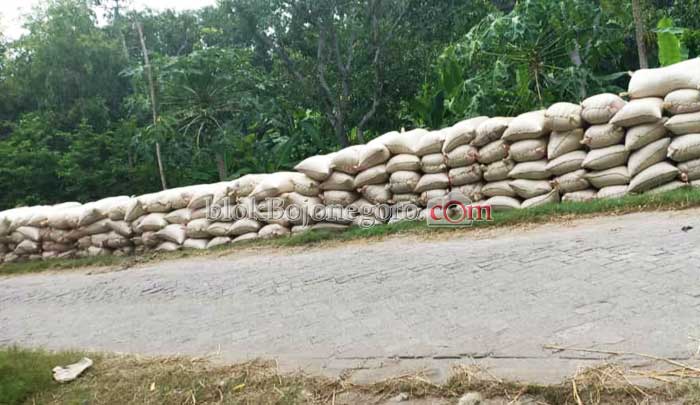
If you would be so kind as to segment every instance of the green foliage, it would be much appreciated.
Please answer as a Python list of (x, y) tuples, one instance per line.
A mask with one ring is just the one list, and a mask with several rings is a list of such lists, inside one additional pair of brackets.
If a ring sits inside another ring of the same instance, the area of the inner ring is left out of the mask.
[(688, 52), (688, 57), (691, 58), (696, 57), (700, 57), (700, 30), (685, 29), (681, 37), (681, 43), (687, 48)]
[(128, 92), (128, 83), (117, 74), (127, 65), (117, 41), (98, 28), (96, 18), (86, 0), (57, 0), (49, 3), (47, 9), (32, 17), (27, 24), (29, 33), (10, 45), (10, 52), (14, 55), (2, 74), (13, 96), (15, 105), (20, 111), (42, 110), (54, 113), (55, 123), (62, 129), (72, 129), (85, 118), (100, 129), (107, 128), (110, 120), (118, 116), (121, 100)]
[(681, 41), (682, 36), (685, 30), (674, 26), (673, 19), (669, 17), (665, 17), (658, 22), (656, 32), (659, 55), (658, 54), (660, 66), (666, 66), (674, 64), (687, 59), (688, 57), (688, 50)]
[(47, 201), (52, 202), (63, 196), (51, 195), (62, 189), (62, 183), (57, 174), (59, 163), (59, 154), (54, 148), (63, 150), (64, 140), (51, 130), (48, 117), (37, 114), (31, 114), (24, 117), (18, 124), (13, 126), (11, 135), (0, 143), (0, 179), (2, 179), (3, 191), (0, 195), (0, 205), (5, 207), (17, 204), (40, 204)]
[(28, 113), (13, 129), (9, 137), (0, 143), (0, 177), (5, 191), (0, 196), (0, 206), (29, 205), (56, 203), (69, 200), (88, 201), (111, 195), (145, 192), (153, 186), (151, 166), (134, 164), (128, 133), (134, 128), (126, 126), (98, 133), (86, 122), (79, 124), (77, 129), (71, 132), (54, 130), (51, 116)]
[[(378, 9), (375, 32), (366, 1), (262, 0), (219, 0), (218, 5), (185, 12), (130, 11), (122, 1), (46, 0), (26, 21), (27, 34), (14, 41), (0, 39), (0, 210), (23, 204), (45, 204), (68, 200), (86, 201), (117, 194), (139, 194), (160, 189), (154, 153), (156, 142), (161, 146), (166, 178), (171, 187), (231, 178), (247, 173), (286, 170), (305, 157), (338, 149), (342, 137), (353, 143), (408, 125), (440, 128), (473, 115), (512, 115), (560, 100), (578, 101), (592, 93), (622, 90), (626, 84), (622, 73), (637, 62), (630, 2), (583, 0), (538, 0), (500, 1), (408, 0), (384, 1)], [(646, 1), (644, 19), (649, 27), (667, 17), (657, 31), (662, 64), (679, 59), (685, 46), (691, 58), (700, 52), (699, 0), (651, 1)], [(153, 123), (140, 41), (134, 23), (141, 24), (155, 78), (159, 120)], [(329, 98), (317, 83), (321, 66), (333, 96)], [(375, 111), (361, 131), (358, 124), (370, 109), (377, 94)], [(652, 58), (657, 54), (652, 35), (646, 41)], [(319, 58), (319, 36), (326, 38), (326, 52)], [(335, 107), (342, 109), (342, 130), (339, 135)], [(377, 64), (374, 58), (378, 44), (383, 48)], [(345, 84), (342, 72), (346, 68), (351, 72)], [(288, 61), (301, 75), (291, 74)], [(670, 18), (684, 31), (669, 25)]]
[(692, 30), (696, 30), (700, 29), (700, 0), (673, 0), (671, 7), (667, 7), (667, 5), (660, 5), (659, 8), (666, 12), (668, 16), (674, 20), (678, 26)]
[(509, 14), (491, 13), (469, 31), (462, 39), (446, 47), (436, 62), (433, 77), (427, 81), (416, 100), (406, 105), (403, 116), (418, 125), (426, 125), (437, 128), (474, 115), (510, 115), (542, 107), (556, 101), (579, 101), (588, 95), (617, 88), (603, 73), (618, 69), (624, 49), (625, 28), (616, 15), (608, 12), (594, 1), (574, 0), (555, 2), (544, 0), (519, 1)]

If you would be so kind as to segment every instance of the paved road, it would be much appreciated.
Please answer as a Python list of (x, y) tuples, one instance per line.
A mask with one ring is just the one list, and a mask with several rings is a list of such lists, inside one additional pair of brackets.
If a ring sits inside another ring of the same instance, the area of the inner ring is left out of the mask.
[[(552, 353), (541, 347), (546, 344), (632, 351), (692, 360), (700, 339), (700, 209), (680, 212), (651, 213), (582, 220), (521, 230), (462, 234), (446, 240), (391, 239), (370, 244), (354, 243), (335, 247), (289, 251), (245, 252), (223, 257), (208, 257), (164, 262), (118, 272), (73, 272), (0, 278), (0, 343), (155, 354), (204, 354), (216, 352), (224, 361), (239, 360), (260, 356), (278, 358), (284, 368), (304, 367), (308, 370), (332, 374), (347, 368), (357, 368), (355, 379), (375, 379), (407, 369), (426, 366), (436, 379), (443, 378), (450, 364), (476, 362), (494, 369), (503, 376), (542, 381), (554, 380), (603, 358), (592, 354), (566, 352)], [(688, 224), (695, 227), (686, 233), (680, 229)]]

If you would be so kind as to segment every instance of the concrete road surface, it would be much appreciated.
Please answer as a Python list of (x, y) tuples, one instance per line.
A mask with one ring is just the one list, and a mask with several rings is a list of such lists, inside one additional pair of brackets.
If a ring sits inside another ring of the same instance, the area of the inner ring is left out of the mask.
[(212, 355), (222, 361), (237, 361), (260, 357), (278, 359), (283, 369), (303, 368), (309, 372), (333, 375), (352, 368), (356, 381), (372, 380), (422, 368), (432, 378), (443, 381), (453, 364), (478, 364), (503, 377), (547, 383), (603, 361), (642, 362), (635, 356), (612, 357), (596, 353), (544, 350), (545, 344), (619, 351), (633, 351), (692, 362), (697, 358), (700, 335), (700, 209), (673, 212), (657, 212), (577, 220), (545, 226), (469, 232), (433, 239), (399, 237), (371, 243), (361, 242), (318, 248), (283, 250), (249, 250), (222, 257), (211, 256), (161, 262), (117, 272), (88, 270), (0, 277), (0, 345), (10, 344), (152, 354)]

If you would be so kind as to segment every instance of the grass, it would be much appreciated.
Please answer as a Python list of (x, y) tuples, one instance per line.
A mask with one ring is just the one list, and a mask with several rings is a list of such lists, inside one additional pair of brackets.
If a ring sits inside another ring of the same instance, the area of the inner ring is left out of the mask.
[(89, 257), (69, 259), (59, 259), (39, 260), (10, 263), (5, 263), (0, 266), (0, 274), (18, 274), (39, 272), (49, 270), (60, 270), (80, 268), (92, 266), (98, 267), (118, 265), (125, 262), (125, 258), (116, 256), (101, 256), (97, 257)]
[(127, 268), (137, 264), (169, 259), (208, 255), (225, 254), (245, 248), (258, 247), (284, 247), (311, 246), (321, 243), (368, 239), (378, 239), (393, 235), (424, 235), (468, 232), (472, 229), (493, 228), (526, 224), (533, 224), (598, 215), (617, 215), (626, 213), (648, 211), (680, 210), (700, 206), (700, 188), (686, 188), (659, 194), (632, 195), (617, 199), (597, 200), (586, 202), (569, 202), (553, 204), (522, 210), (516, 210), (494, 213), (492, 221), (475, 222), (470, 228), (457, 228), (430, 227), (421, 221), (407, 221), (368, 228), (351, 228), (342, 232), (324, 231), (311, 231), (282, 238), (263, 240), (253, 240), (234, 245), (222, 246), (206, 251), (185, 250), (165, 253), (150, 252), (142, 255), (127, 257), (108, 256), (73, 259), (51, 259), (42, 261), (0, 264), (0, 274), (16, 274), (86, 267), (114, 266), (118, 268)]
[[(234, 365), (214, 365), (203, 359), (173, 358), (149, 358), (69, 352), (56, 353), (15, 348), (0, 348), (0, 404), (164, 404), (326, 404), (379, 403), (402, 393), (408, 394), (409, 398), (443, 399), (453, 403), (466, 392), (477, 391), (487, 398), (504, 399), (508, 402), (527, 397), (545, 404), (622, 404), (655, 403), (672, 400), (680, 404), (700, 404), (700, 386), (696, 380), (686, 378), (652, 387), (641, 387), (630, 383), (624, 369), (611, 364), (583, 371), (559, 384), (549, 385), (526, 384), (503, 381), (474, 366), (457, 366), (446, 383), (438, 385), (430, 382), (419, 373), (406, 375), (367, 385), (353, 384), (347, 374), (335, 379), (309, 376), (299, 372), (286, 374), (279, 373), (274, 362), (258, 360)], [(51, 381), (51, 368), (73, 362), (86, 355), (95, 361), (93, 367), (71, 383), (59, 384)]]
[(57, 384), (53, 380), (51, 371), (56, 365), (67, 364), (77, 361), (82, 357), (79, 353), (68, 352), (52, 353), (40, 350), (32, 351), (13, 347), (0, 350), (0, 404), (22, 404), (37, 393), (49, 392), (56, 388)]

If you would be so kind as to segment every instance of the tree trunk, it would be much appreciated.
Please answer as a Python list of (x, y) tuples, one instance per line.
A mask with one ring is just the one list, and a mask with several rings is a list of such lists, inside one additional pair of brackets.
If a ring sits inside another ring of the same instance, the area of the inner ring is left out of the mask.
[(158, 169), (161, 181), (163, 191), (167, 189), (167, 187), (162, 161), (160, 143), (156, 141), (156, 153)]
[[(152, 111), (153, 126), (155, 128), (158, 122), (158, 118), (155, 88), (150, 63), (141, 25), (140, 23), (135, 23), (139, 35), (144, 61), (144, 69), (145, 69), (148, 81)], [(167, 189), (167, 185), (162, 160), (160, 144), (157, 140), (156, 143), (156, 152), (157, 164), (162, 187), (163, 191)]]
[(222, 153), (216, 153), (215, 155), (216, 159), (218, 172), (220, 181), (224, 181), (228, 177), (226, 165), (224, 157)]
[(642, 12), (640, 2), (640, 0), (632, 0), (632, 5), (635, 28), (636, 40), (638, 52), (640, 69), (644, 69), (648, 68), (648, 64), (646, 52), (646, 48), (644, 38), (644, 24), (642, 18)]
[(342, 122), (342, 118), (340, 123), (334, 123), (334, 127), (336, 135), (336, 137), (341, 147), (345, 148), (345, 147), (349, 146), (349, 140), (343, 123)]

